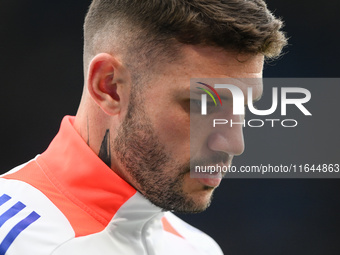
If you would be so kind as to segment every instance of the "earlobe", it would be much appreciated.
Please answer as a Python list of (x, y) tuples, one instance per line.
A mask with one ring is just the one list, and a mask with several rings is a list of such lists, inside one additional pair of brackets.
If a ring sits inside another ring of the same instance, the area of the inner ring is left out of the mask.
[(105, 113), (112, 116), (117, 114), (120, 110), (120, 96), (118, 92), (118, 87), (120, 83), (120, 76), (119, 72), (120, 64), (114, 57), (106, 53), (102, 53), (95, 56), (92, 60), (89, 66), (87, 82), (87, 87), (90, 94), (93, 99), (100, 107)]

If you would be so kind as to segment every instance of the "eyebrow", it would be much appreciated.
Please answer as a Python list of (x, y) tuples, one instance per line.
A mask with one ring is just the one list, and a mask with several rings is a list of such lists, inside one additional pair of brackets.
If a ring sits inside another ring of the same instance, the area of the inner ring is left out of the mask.
[[(202, 92), (198, 90), (199, 91), (190, 91), (190, 93), (193, 93), (199, 95), (205, 94), (203, 93)], [(225, 101), (230, 99), (230, 98), (223, 96), (222, 94), (222, 97), (220, 93), (219, 96), (221, 99), (221, 100), (225, 100)]]
[[(231, 97), (233, 99), (232, 93), (228, 90), (230, 94), (228, 97), (222, 95), (217, 91), (218, 94), (221, 99), (222, 100), (226, 101), (230, 100)], [(191, 93), (193, 93), (197, 95), (203, 95), (202, 90), (192, 90), (192, 88), (189, 89), (191, 95)], [(252, 100), (252, 102), (253, 104), (257, 102), (262, 98), (264, 93), (263, 92), (262, 90), (261, 93), (259, 96)], [(248, 99), (246, 100), (245, 101), (245, 106), (248, 106)], [(246, 99), (246, 97), (244, 98)]]

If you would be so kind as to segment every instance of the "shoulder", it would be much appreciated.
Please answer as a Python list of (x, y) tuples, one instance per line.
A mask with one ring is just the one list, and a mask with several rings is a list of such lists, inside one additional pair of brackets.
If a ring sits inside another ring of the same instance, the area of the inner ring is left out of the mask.
[[(190, 225), (172, 213), (167, 211), (164, 216), (164, 217), (173, 229), (167, 232), (173, 232), (172, 234), (180, 237), (193, 246), (194, 249), (197, 250), (197, 254), (207, 254), (218, 255), (223, 254), (222, 250), (216, 242), (209, 236), (203, 232), (196, 228)], [(164, 226), (164, 219), (163, 224)]]
[(26, 164), (14, 169), (0, 178), (0, 254), (12, 255), (13, 254), (25, 254), (30, 250), (30, 254), (41, 255), (51, 254), (54, 249), (74, 236), (74, 232), (68, 221), (53, 203), (40, 191), (31, 185), (21, 180), (7, 178), (8, 175), (15, 173), (26, 167)]
[(42, 255), (50, 254), (56, 247), (74, 236), (74, 232), (69, 223), (60, 211), (41, 193), (27, 184), (17, 180), (8, 180), (0, 178), (0, 254), (24, 254), (29, 250), (31, 254)]

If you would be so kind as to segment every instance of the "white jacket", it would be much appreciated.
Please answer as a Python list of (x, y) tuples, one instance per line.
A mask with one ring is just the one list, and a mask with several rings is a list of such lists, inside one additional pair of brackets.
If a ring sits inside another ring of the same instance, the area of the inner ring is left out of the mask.
[(207, 254), (218, 255), (223, 253), (214, 240), (205, 234), (189, 225), (170, 212), (164, 212), (145, 198), (104, 164), (85, 143), (72, 126), (73, 117), (65, 117), (63, 121), (59, 132), (46, 151), (31, 161), (12, 170), (0, 178), (0, 255), (111, 255), (115, 254), (124, 255), (154, 255)]

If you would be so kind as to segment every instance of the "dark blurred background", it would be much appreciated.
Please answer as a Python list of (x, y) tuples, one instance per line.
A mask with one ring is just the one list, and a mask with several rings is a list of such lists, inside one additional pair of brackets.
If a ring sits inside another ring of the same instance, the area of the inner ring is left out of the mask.
[[(74, 115), (80, 100), (83, 82), (82, 65), (82, 25), (84, 16), (90, 1), (79, 0), (65, 1), (37, 1), (2, 0), (0, 4), (0, 50), (1, 118), (0, 135), (1, 161), (0, 174), (31, 159), (37, 154), (43, 152), (57, 132), (62, 118), (66, 114)], [(340, 254), (340, 179), (225, 179), (216, 192), (212, 205), (206, 212), (195, 215), (180, 215), (185, 220), (212, 236), (219, 244), (225, 253), (233, 255), (254, 254), (294, 254)], [(340, 37), (339, 24), (340, 1), (334, 0), (325, 1), (303, 0), (297, 1), (267, 0), (268, 6), (278, 16), (283, 17), (286, 23), (285, 30), (290, 38), (289, 45), (285, 50), (286, 54), (277, 61), (267, 63), (264, 70), (264, 77), (339, 77), (340, 59), (339, 41)], [(336, 156), (340, 151), (337, 145), (339, 140), (337, 115), (338, 101), (332, 101), (335, 115), (329, 116), (328, 123), (335, 123), (330, 130), (310, 126), (302, 141), (312, 141), (317, 137), (332, 141), (332, 146), (309, 142), (309, 151), (320, 151), (320, 160), (329, 153)], [(266, 158), (267, 154), (259, 154), (256, 149), (270, 147), (271, 141), (265, 132), (257, 136), (263, 140), (247, 140), (247, 152), (239, 160), (257, 157)], [(302, 156), (308, 159), (309, 152), (292, 150), (291, 155), (286, 147), (276, 154), (276, 159)], [(301, 134), (292, 132), (298, 142)], [(327, 103), (322, 96), (322, 103)], [(318, 100), (317, 94), (312, 98)]]

